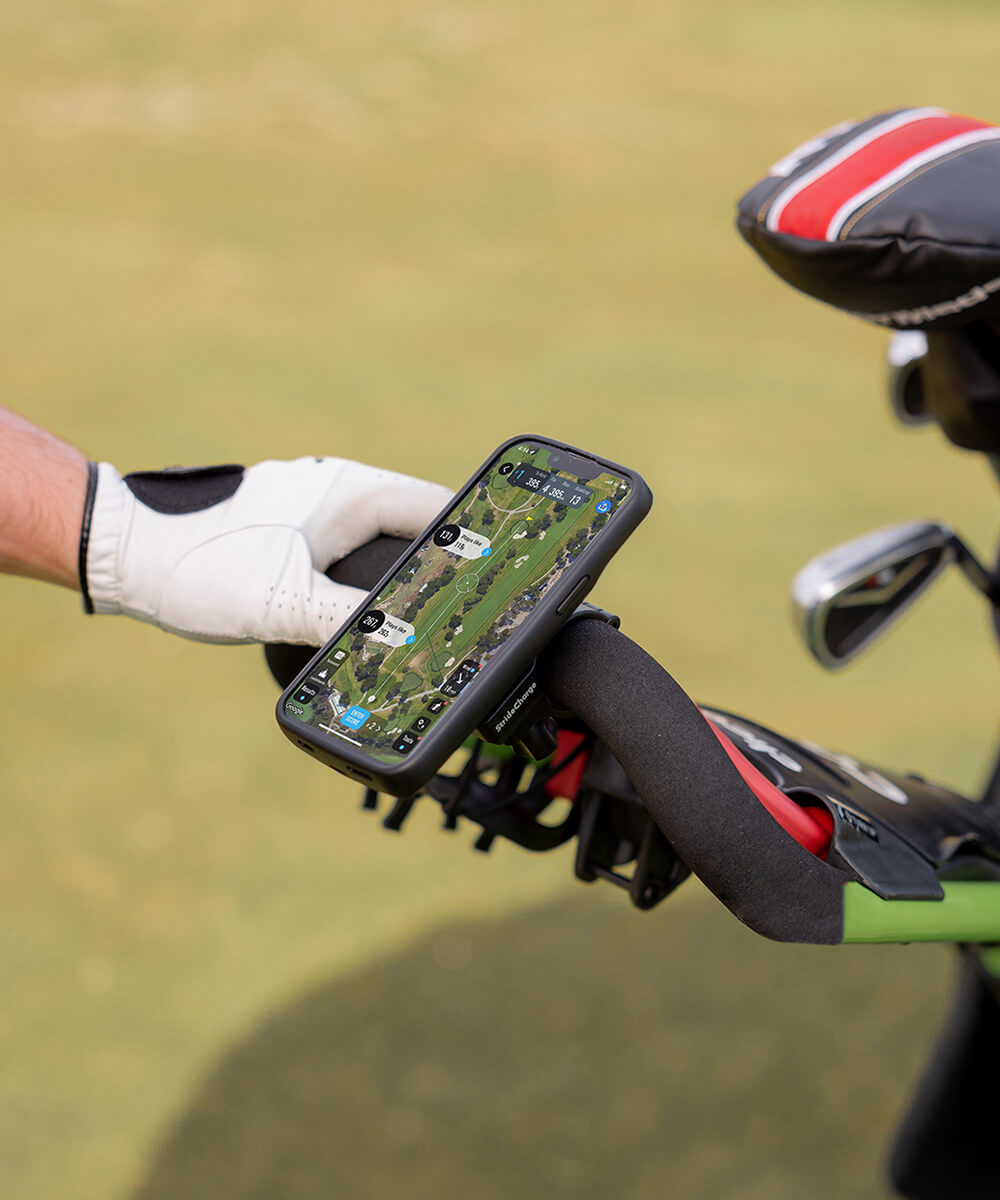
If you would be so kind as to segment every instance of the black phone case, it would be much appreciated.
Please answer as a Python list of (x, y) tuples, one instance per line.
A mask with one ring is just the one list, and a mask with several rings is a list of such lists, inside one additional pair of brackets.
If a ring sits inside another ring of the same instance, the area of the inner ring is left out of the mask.
[[(554, 439), (537, 435), (518, 435), (495, 449), (371, 590), (349, 619), (310, 661), (282, 693), (275, 714), (283, 733), (297, 746), (338, 771), (370, 787), (399, 797), (415, 794), (518, 683), (537, 656), (588, 593), (606, 565), (646, 515), (652, 504), (652, 493), (640, 475), (609, 460)], [(285, 713), (285, 705), (356, 618), (370, 604), (414, 550), (430, 537), (442, 520), (475, 485), (485, 471), (512, 446), (528, 441), (580, 456), (629, 480), (630, 494), (589, 544), (582, 549), (557, 585), (539, 600), (534, 610), (496, 654), (484, 664), (474, 686), (463, 690), (410, 753), (399, 764), (386, 764)]]

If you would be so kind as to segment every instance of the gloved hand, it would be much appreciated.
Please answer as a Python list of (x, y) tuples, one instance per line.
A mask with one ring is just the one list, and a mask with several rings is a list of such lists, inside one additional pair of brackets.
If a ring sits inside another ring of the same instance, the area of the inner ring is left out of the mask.
[(322, 645), (348, 618), (365, 593), (331, 581), (322, 573), (330, 564), (381, 533), (414, 538), (448, 502), (452, 494), (443, 487), (348, 460), (333, 458), (302, 458), (291, 462), (265, 461), (251, 467), (227, 466), (134, 473), (122, 478), (110, 463), (92, 464), (80, 549), (80, 574), (85, 607), (89, 612), (123, 613), (194, 640), (229, 643), (259, 641)]

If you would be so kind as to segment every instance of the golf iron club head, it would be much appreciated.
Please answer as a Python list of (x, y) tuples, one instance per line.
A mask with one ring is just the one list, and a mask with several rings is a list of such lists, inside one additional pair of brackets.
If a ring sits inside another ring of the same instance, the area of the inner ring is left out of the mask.
[(899, 618), (949, 563), (958, 562), (972, 582), (989, 596), (993, 590), (993, 581), (952, 530), (938, 523), (914, 522), (884, 528), (862, 536), (827, 551), (800, 570), (792, 584), (792, 597), (796, 623), (811, 654), (827, 669), (839, 668), (854, 658)]

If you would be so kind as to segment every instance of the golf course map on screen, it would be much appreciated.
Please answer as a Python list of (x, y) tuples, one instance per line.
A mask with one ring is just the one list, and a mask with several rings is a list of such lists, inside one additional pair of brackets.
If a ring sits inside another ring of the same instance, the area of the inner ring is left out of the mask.
[(550, 449), (528, 440), (501, 453), (420, 546), (405, 560), (375, 599), (357, 614), (285, 706), (287, 713), (388, 763), (397, 762), (413, 748), (463, 688), (474, 686), (478, 672), (629, 494), (628, 481), (608, 471), (587, 480), (551, 468)]

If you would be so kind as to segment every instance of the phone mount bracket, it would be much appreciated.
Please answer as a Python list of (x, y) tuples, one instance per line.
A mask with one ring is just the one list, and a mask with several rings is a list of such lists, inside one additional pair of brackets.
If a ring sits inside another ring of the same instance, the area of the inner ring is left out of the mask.
[[(558, 717), (567, 718), (570, 714), (556, 709), (546, 694), (538, 676), (536, 662), (531, 667), (513, 689), (479, 726), (477, 734), (485, 743), (509, 746), (525, 757), (537, 761), (548, 759), (557, 751), (556, 729)], [(616, 629), (620, 628), (620, 617), (591, 604), (585, 602), (578, 605), (562, 628), (581, 620), (601, 620)]]
[[(456, 830), (462, 817), (481, 827), (473, 848), (487, 853), (498, 836), (533, 851), (551, 850), (573, 838), (578, 839), (573, 872), (583, 881), (605, 880), (628, 891), (633, 904), (640, 909), (651, 909), (690, 874), (643, 806), (628, 777), (606, 746), (572, 714), (558, 707), (547, 697), (535, 663), (465, 744), (468, 754), (457, 774), (438, 773), (426, 784), (425, 792), (442, 806), (445, 830)], [(420, 794), (396, 799), (382, 822), (386, 829), (401, 831)], [(587, 602), (576, 607), (566, 624), (582, 620), (600, 620), (618, 629), (620, 618)], [(567, 814), (557, 823), (541, 819), (560, 796), (571, 801)], [(364, 794), (363, 808), (377, 811), (380, 795), (369, 787)], [(622, 869), (634, 863), (630, 875)]]

